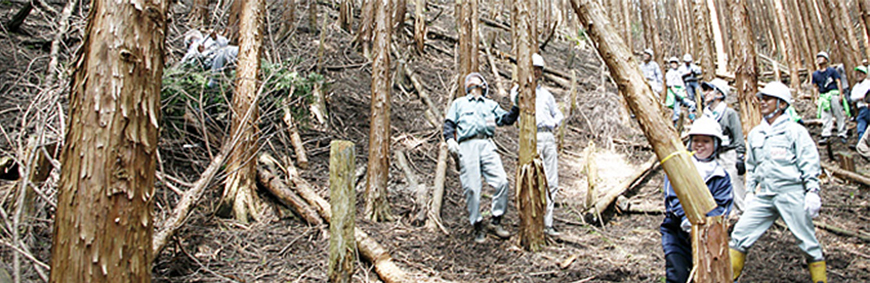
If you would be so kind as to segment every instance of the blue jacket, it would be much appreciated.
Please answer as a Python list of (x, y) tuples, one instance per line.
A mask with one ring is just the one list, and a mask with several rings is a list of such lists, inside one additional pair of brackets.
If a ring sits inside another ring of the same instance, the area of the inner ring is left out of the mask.
[[(727, 172), (718, 164), (715, 170), (710, 174), (703, 178), (714, 199), (717, 204), (716, 208), (706, 214), (708, 216), (727, 215), (731, 209), (733, 200), (731, 179)], [(681, 219), (685, 219), (685, 213), (675, 192), (666, 174), (665, 176), (664, 183), (665, 204), (666, 214), (669, 216), (675, 216)]]

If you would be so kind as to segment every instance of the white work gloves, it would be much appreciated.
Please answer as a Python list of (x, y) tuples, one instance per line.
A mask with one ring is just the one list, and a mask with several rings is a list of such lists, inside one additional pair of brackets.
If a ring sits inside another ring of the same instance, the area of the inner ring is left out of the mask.
[(683, 231), (687, 233), (691, 233), (691, 229), (692, 225), (687, 218), (684, 218), (682, 221), (680, 226)]
[(459, 154), (460, 147), (456, 140), (452, 139), (448, 139), (447, 142), (448, 149), (452, 154), (457, 155)]
[(807, 192), (805, 195), (805, 201), (804, 208), (811, 217), (813, 218), (818, 217), (821, 206), (821, 201), (819, 196), (817, 192)]

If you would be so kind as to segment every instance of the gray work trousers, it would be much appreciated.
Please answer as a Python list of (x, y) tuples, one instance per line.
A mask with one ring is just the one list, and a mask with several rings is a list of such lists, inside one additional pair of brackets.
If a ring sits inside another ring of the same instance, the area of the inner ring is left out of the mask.
[(783, 192), (767, 193), (759, 193), (749, 205), (736, 224), (731, 235), (730, 247), (745, 254), (774, 222), (777, 218), (781, 217), (797, 240), (800, 249), (803, 250), (809, 262), (824, 261), (821, 247), (815, 235), (814, 226), (811, 216), (804, 210), (805, 192), (801, 189)]
[(729, 175), (732, 186), (733, 198), (733, 202), (736, 209), (735, 210), (738, 214), (742, 214), (745, 209), (744, 199), (746, 194), (744, 176), (739, 176), (736, 168), (737, 154), (735, 149), (731, 149), (719, 154), (719, 163)]
[(844, 109), (842, 104), (840, 101), (840, 95), (836, 95), (831, 97), (831, 105), (829, 111), (821, 111), (821, 118), (823, 122), (822, 132), (821, 137), (830, 137), (832, 133), (833, 127), (833, 119), (836, 118), (837, 128), (838, 132), (838, 136), (842, 137), (846, 137), (847, 130), (846, 125), (846, 119)]
[(460, 149), (459, 151), (461, 167), (460, 172), (460, 181), (465, 194), (467, 207), (469, 215), (469, 221), (472, 225), (483, 220), (479, 210), (480, 204), (482, 184), (481, 175), (487, 183), (495, 189), (495, 193), (493, 196), (491, 212), (493, 217), (501, 216), (505, 214), (509, 197), (508, 193), (509, 187), (505, 172), (500, 157), (496, 152), (496, 148), (493, 142), (488, 139), (471, 139), (463, 141), (459, 145)]
[(555, 203), (555, 197), (558, 192), (558, 151), (554, 135), (552, 132), (544, 131), (539, 131), (537, 134), (537, 150), (542, 159), (543, 163), (544, 171), (548, 185), (548, 192), (546, 200), (546, 211), (544, 221), (545, 227), (553, 227), (553, 214)]

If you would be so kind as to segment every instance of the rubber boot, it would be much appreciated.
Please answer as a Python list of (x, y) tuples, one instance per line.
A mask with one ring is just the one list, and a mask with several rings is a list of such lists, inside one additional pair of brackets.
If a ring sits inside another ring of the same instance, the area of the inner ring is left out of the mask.
[(746, 254), (741, 252), (734, 249), (730, 249), (730, 254), (733, 276), (732, 280), (736, 280), (740, 275), (744, 267), (745, 255)]
[(474, 224), (474, 233), (473, 231), (474, 237), (474, 242), (479, 243), (484, 243), (485, 241), (485, 235), (483, 225), (483, 223), (479, 221)]
[(510, 233), (502, 227), (501, 222), (502, 216), (497, 216), (492, 218), (492, 227), (491, 227), (494, 233), (499, 237), (503, 239), (506, 239), (510, 237)]
[(826, 272), (826, 261), (816, 261), (818, 262), (813, 262), (809, 264), (809, 268), (812, 280), (813, 283), (827, 283)]

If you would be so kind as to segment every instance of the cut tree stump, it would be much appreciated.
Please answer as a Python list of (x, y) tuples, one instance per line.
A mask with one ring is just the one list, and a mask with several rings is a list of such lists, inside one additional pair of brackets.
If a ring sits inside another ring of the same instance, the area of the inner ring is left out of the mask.
[(692, 242), (692, 247), (696, 252), (693, 253), (693, 262), (694, 270), (704, 270), (704, 272), (695, 272), (694, 276), (694, 282), (730, 282), (733, 280), (729, 250), (722, 247), (727, 247), (728, 235), (728, 221), (722, 216), (717, 216), (713, 217), (707, 217), (707, 221), (703, 224), (697, 225), (693, 225), (691, 236)]
[[(844, 170), (851, 172), (855, 172), (854, 156), (848, 153), (842, 152), (837, 152), (837, 159), (839, 163), (839, 167)], [(852, 183), (852, 181), (848, 179), (848, 183)]]
[(329, 282), (340, 283), (351, 282), (353, 273), (357, 247), (354, 236), (356, 208), (356, 194), (354, 189), (355, 153), (354, 143), (347, 141), (335, 140), (330, 143), (329, 177), (330, 187), (330, 199), (332, 206), (332, 219), (330, 226), (328, 273)]
[[(389, 283), (393, 283), (406, 282), (406, 276), (403, 270), (396, 266), (387, 250), (358, 227), (354, 231), (355, 238), (357, 245), (360, 254), (374, 266), (375, 271), (384, 282)], [(293, 182), (298, 193), (304, 199), (330, 224), (332, 218), (331, 205), (313, 190), (311, 185), (305, 180), (301, 178), (295, 168), (288, 164), (285, 169), (288, 177)]]

